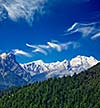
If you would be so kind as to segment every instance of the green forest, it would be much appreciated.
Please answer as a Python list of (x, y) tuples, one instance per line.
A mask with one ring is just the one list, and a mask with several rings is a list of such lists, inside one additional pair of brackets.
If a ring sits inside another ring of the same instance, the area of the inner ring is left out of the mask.
[(30, 84), (26, 86), (20, 87), (14, 87), (8, 90), (0, 92), (0, 108), (100, 108), (100, 64), (97, 64), (97, 65), (90, 69), (77, 75), (75, 74), (71, 78), (71, 76), (60, 78), (52, 78), (42, 82), (37, 82), (33, 84)]

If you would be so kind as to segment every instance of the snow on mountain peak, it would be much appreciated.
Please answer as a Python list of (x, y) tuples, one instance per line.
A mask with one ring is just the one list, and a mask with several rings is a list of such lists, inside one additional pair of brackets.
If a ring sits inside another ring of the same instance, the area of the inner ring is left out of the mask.
[(6, 59), (7, 55), (6, 53), (2, 53), (0, 56), (2, 59)]
[[(23, 64), (21, 64), (21, 65), (26, 72), (30, 73), (31, 77), (35, 77), (39, 79), (40, 76), (37, 75), (42, 75), (43, 73), (42, 80), (47, 79), (53, 77), (61, 77), (65, 75), (66, 76), (70, 75), (70, 76), (74, 75), (74, 73), (78, 74), (79, 73), (85, 70), (86, 70), (94, 65), (95, 65), (100, 61), (97, 61), (94, 57), (90, 56), (91, 57), (82, 56), (78, 55), (78, 56), (74, 58), (70, 61), (66, 60), (66, 59), (61, 62), (59, 61), (50, 63), (46, 63), (41, 60), (34, 61), (29, 63)], [(34, 80), (36, 80), (35, 78)]]
[(90, 56), (91, 57), (82, 56), (78, 55), (77, 57), (73, 58), (70, 62), (71, 66), (76, 67), (74, 66), (85, 65), (86, 64), (92, 66), (98, 63), (98, 62), (94, 57)]
[(43, 64), (45, 63), (41, 60), (36, 60), (38, 61), (34, 61), (34, 63), (39, 64)]
[(90, 60), (89, 58), (88, 61), (92, 66), (98, 63), (100, 61), (96, 60), (93, 56), (90, 56)]
[[(13, 86), (22, 85), (35, 82), (36, 81), (41, 81), (45, 80), (49, 78), (57, 77), (70, 76), (74, 75), (75, 72), (77, 74), (97, 64), (100, 61), (98, 61), (93, 57), (92, 56), (88, 57), (84, 56), (80, 56), (80, 55), (76, 57), (69, 61), (67, 60), (66, 59), (60, 62), (60, 61), (55, 62), (51, 63), (46, 63), (41, 60), (39, 60), (31, 62), (24, 64), (19, 64), (16, 60), (15, 54), (12, 52), (8, 53), (4, 53), (0, 54), (0, 77), (4, 80), (1, 80), (3, 85)], [(9, 81), (7, 80), (10, 79)]]
[[(81, 56), (79, 55), (71, 60), (70, 61), (66, 60), (66, 59), (60, 62), (60, 61), (55, 62), (51, 63), (45, 63), (44, 61), (40, 60), (35, 61), (23, 64), (19, 64), (16, 60), (15, 56), (13, 52), (9, 52), (11, 53), (2, 53), (0, 56), (1, 57), (0, 62), (0, 72), (3, 77), (6, 75), (10, 75), (10, 73), (13, 73), (21, 78), (27, 82), (31, 83), (31, 82), (43, 80), (53, 77), (61, 77), (70, 75), (70, 76), (74, 75), (75, 72), (77, 74), (97, 64), (100, 61), (97, 61), (94, 57), (90, 56), (91, 57)], [(11, 76), (12, 78), (14, 77), (12, 76)]]
[(75, 69), (80, 67), (85, 70), (86, 69), (87, 69), (93, 66), (94, 65), (95, 65), (100, 61), (97, 61), (94, 57), (90, 56), (91, 57), (82, 56), (78, 55), (78, 56), (74, 58), (70, 61), (69, 61), (65, 59), (65, 60), (61, 62), (59, 61), (51, 63), (46, 63), (41, 60), (34, 61), (29, 63), (23, 64), (20, 65), (26, 69), (28, 69), (30, 71), (34, 71), (37, 72), (35, 71), (42, 72), (48, 72), (58, 70), (63, 70), (68, 69), (69, 71), (69, 66), (71, 68), (75, 68)]

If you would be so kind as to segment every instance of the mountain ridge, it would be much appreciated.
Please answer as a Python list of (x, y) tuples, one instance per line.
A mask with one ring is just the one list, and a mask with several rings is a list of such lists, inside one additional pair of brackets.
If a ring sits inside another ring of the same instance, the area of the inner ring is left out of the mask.
[(91, 57), (82, 56), (78, 55), (78, 56), (69, 61), (65, 59), (65, 60), (61, 62), (59, 61), (51, 63), (46, 63), (40, 60), (31, 62), (30, 63), (22, 64), (21, 65), (27, 72), (27, 70), (37, 72), (38, 69), (38, 72), (43, 73), (43, 72), (47, 72), (51, 73), (55, 71), (58, 71), (58, 74), (62, 72), (62, 71), (66, 71), (66, 73), (71, 72), (72, 72), (72, 74), (70, 73), (68, 74), (72, 76), (75, 72), (78, 73), (87, 69), (98, 63), (100, 61), (97, 61), (94, 57), (90, 56)]
[(18, 63), (14, 54), (15, 53), (9, 52), (11, 53), (2, 53), (0, 56), (0, 74), (1, 78), (0, 85), (12, 87), (10, 86), (16, 86), (25, 85), (31, 83), (35, 83), (33, 82), (47, 80), (48, 78), (59, 77), (68, 76), (72, 76), (76, 73), (77, 74), (97, 64), (99, 61), (94, 58), (95, 57), (89, 56), (91, 57), (82, 56), (78, 56), (72, 59), (71, 61), (65, 60), (61, 62), (59, 61), (51, 63), (46, 63), (41, 60), (35, 61), (29, 63), (23, 64)]

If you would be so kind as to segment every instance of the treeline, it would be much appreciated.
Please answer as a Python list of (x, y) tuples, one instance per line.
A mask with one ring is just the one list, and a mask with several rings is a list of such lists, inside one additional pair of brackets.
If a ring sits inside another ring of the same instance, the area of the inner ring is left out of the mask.
[(60, 78), (49, 79), (46, 81), (41, 82), (37, 82), (33, 84), (28, 85), (20, 88), (20, 87), (13, 88), (0, 93), (0, 108), (100, 108), (100, 64), (97, 65), (87, 71), (81, 73), (77, 75), (75, 74), (71, 78), (71, 76)]

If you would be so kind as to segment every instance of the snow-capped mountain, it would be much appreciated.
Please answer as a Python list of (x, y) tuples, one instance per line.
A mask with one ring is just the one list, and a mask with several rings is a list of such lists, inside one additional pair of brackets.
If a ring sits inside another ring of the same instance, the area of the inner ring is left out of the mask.
[(97, 61), (94, 57), (90, 56), (91, 57), (80, 56), (78, 56), (74, 58), (70, 61), (71, 68), (72, 66), (72, 71), (77, 73), (78, 75), (78, 73), (88, 69), (89, 68), (97, 64), (99, 61)]
[(91, 67), (97, 64), (99, 61), (94, 58), (95, 57), (78, 56), (72, 59), (71, 61), (65, 60), (61, 62), (58, 61), (53, 63), (45, 63), (41, 60), (35, 61), (28, 63), (24, 64), (20, 64), (16, 61), (16, 57), (15, 57), (14, 53), (10, 52), (11, 53), (4, 53), (0, 54), (0, 89), (1, 89), (5, 87), (15, 86), (22, 85), (35, 82), (36, 81), (40, 81), (45, 80), (52, 77), (61, 77), (70, 75), (71, 76), (75, 73), (77, 74), (81, 72), (82, 71), (86, 70)]
[[(38, 73), (49, 72), (57, 70), (61, 70), (67, 68), (68, 62), (69, 61), (65, 60), (61, 62), (58, 61), (53, 63), (45, 63), (41, 60), (37, 60), (39, 61), (35, 61), (28, 63), (24, 64), (20, 64), (23, 68), (25, 71), (30, 72), (31, 72), (31, 75), (33, 75)], [(34, 74), (33, 73), (34, 71)]]
[(21, 75), (24, 74), (24, 70), (23, 69), (17, 62), (15, 58), (15, 55), (12, 53), (7, 53), (9, 54), (3, 53), (0, 55), (0, 89), (4, 89), (3, 88), (12, 86), (23, 85), (27, 83), (24, 79), (22, 79)]
[[(99, 61), (94, 58), (95, 57), (89, 56), (91, 57), (82, 56), (78, 56), (74, 58), (70, 61), (65, 60), (61, 62), (58, 61), (53, 63), (45, 63), (41, 60), (35, 61), (28, 63), (24, 64), (20, 64), (27, 73), (31, 73), (29, 74), (33, 77), (32, 80), (33, 83), (35, 79), (36, 81), (37, 76), (41, 77), (39, 76), (41, 76), (44, 77), (39, 80), (42, 80), (47, 79), (51, 77), (61, 77), (70, 75), (71, 76), (75, 73), (77, 74), (81, 72), (82, 71), (86, 70), (91, 67), (97, 64)], [(43, 73), (43, 76), (42, 75)]]

